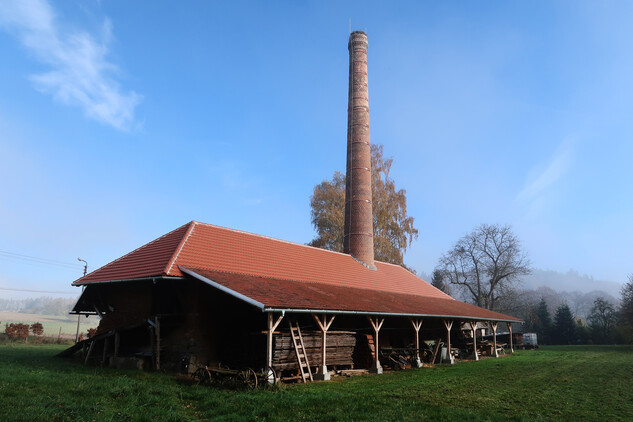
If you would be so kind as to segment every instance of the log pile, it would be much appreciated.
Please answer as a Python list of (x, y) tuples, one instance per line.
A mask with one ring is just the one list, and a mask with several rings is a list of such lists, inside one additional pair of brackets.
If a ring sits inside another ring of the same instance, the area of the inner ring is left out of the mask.
[[(352, 357), (356, 343), (356, 337), (354, 332), (342, 331), (327, 331), (326, 364), (337, 366), (353, 366), (353, 362)], [(294, 347), (291, 336), (289, 332), (275, 333), (273, 348), (273, 367), (278, 370), (285, 370), (298, 369), (298, 363)], [(322, 364), (322, 333), (319, 331), (302, 331), (302, 335), (310, 366), (318, 366)]]

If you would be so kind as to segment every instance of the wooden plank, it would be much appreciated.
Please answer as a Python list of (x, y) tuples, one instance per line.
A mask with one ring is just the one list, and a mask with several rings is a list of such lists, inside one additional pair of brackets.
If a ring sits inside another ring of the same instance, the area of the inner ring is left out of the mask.
[(440, 346), (441, 342), (441, 338), (439, 338), (436, 340), (435, 349), (433, 354), (433, 358), (432, 363), (436, 363), (435, 362)]
[(93, 340), (90, 344), (87, 354), (84, 361), (84, 364), (88, 364), (87, 363), (91, 355), (94, 345), (95, 341)]

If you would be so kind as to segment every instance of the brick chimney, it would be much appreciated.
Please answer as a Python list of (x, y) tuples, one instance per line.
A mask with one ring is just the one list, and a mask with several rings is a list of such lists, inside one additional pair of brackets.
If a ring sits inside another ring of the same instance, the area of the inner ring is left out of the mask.
[(350, 34), (348, 47), (349, 51), (349, 80), (346, 180), (344, 236), (344, 252), (348, 253), (365, 266), (375, 270), (374, 261), (371, 174), (371, 161), (368, 94), (367, 59), (368, 42), (366, 33), (359, 31), (355, 31)]

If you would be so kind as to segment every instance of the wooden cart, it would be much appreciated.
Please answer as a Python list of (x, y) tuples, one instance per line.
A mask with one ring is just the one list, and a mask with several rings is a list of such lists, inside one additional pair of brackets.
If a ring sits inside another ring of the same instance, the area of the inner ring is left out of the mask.
[(239, 370), (231, 369), (227, 367), (211, 367), (205, 366), (197, 369), (192, 375), (198, 384), (207, 385), (213, 385), (224, 388), (231, 388), (241, 390), (251, 390), (263, 385), (274, 384), (277, 380), (276, 372), (271, 368), (257, 372), (250, 368), (244, 368)]

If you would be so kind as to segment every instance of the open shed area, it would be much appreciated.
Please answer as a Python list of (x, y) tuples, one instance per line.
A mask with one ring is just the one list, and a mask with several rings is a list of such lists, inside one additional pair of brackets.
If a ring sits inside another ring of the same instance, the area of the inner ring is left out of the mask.
[[(381, 373), (384, 367), (402, 369), (442, 362), (453, 363), (455, 359), (478, 359), (480, 355), (498, 356), (513, 345), (496, 342), (496, 333), (500, 324), (506, 330), (518, 319), (457, 301), (399, 266), (377, 262), (374, 270), (361, 265), (351, 256), (192, 221), (76, 281), (85, 288), (73, 311), (77, 314), (99, 315), (100, 322), (96, 335), (69, 348), (63, 355), (79, 354), (85, 362), (192, 373), (201, 368), (252, 369), (263, 378), (293, 380), (327, 379), (336, 371), (366, 371)], [(491, 341), (480, 338), (491, 333)]]

